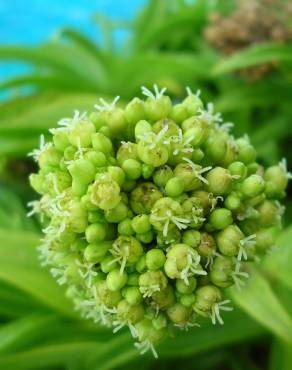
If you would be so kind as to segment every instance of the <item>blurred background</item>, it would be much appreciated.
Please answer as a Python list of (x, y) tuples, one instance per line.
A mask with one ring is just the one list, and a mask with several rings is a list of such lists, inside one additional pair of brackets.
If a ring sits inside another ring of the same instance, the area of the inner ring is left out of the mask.
[(74, 110), (91, 110), (99, 97), (111, 98), (120, 94), (122, 103), (136, 95), (140, 96), (141, 84), (150, 87), (155, 83), (165, 87), (174, 101), (184, 97), (186, 85), (201, 90), (206, 102), (212, 101), (227, 121), (235, 122), (234, 135), (247, 133), (258, 150), (259, 160), (266, 165), (279, 162), (284, 156), (292, 164), (292, 0), (135, 0), (119, 1), (115, 0), (77, 1), (0, 0), (0, 289), (0, 370), (30, 369), (105, 370), (129, 368), (145, 370), (158, 369), (290, 370), (292, 361), (292, 206), (291, 185), (288, 189), (285, 218), (277, 242), (278, 248), (254, 268), (249, 284), (240, 292), (229, 292), (236, 309), (225, 317), (225, 326), (216, 327), (204, 322), (201, 328), (178, 333), (176, 338), (163, 342), (158, 349), (160, 356), (156, 361), (149, 355), (141, 357), (132, 345), (132, 340), (126, 331), (114, 335), (109, 331), (79, 317), (66, 297), (64, 291), (38, 263), (36, 247), (42, 231), (38, 220), (26, 217), (27, 210), (26, 203), (37, 196), (29, 189), (27, 177), (36, 168), (26, 154), (38, 145), (40, 133), (49, 137), (48, 128), (53, 127), (61, 117), (71, 116)]

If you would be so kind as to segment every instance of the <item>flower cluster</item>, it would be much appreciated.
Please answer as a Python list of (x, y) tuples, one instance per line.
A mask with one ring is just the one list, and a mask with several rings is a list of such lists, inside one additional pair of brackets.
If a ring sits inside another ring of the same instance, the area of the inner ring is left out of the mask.
[(101, 100), (95, 111), (89, 115), (75, 111), (73, 118), (61, 119), (58, 128), (51, 129), (52, 141), (47, 143), (41, 138), (40, 148), (30, 153), (39, 164), (39, 172), (30, 176), (31, 185), (41, 196), (40, 200), (32, 202), (30, 215), (38, 213), (42, 216), (44, 237), (39, 248), (42, 263), (49, 266), (59, 284), (66, 284), (68, 295), (84, 316), (102, 324), (112, 327), (114, 332), (126, 326), (136, 340), (136, 345), (142, 353), (150, 349), (156, 357), (154, 346), (174, 328), (187, 329), (198, 324), (199, 316), (209, 317), (213, 323), (224, 324), (220, 312), (232, 310), (224, 296), (224, 288), (235, 285), (240, 289), (248, 275), (246, 264), (266, 253), (275, 244), (270, 230), (281, 222), (283, 207), (279, 202), (284, 196), (289, 176), (284, 161), (265, 170), (256, 161), (256, 153), (247, 136), (236, 139), (228, 133), (232, 125), (224, 122), (220, 114), (215, 112), (211, 103), (205, 109), (199, 95), (187, 90), (187, 97), (180, 103), (173, 105), (169, 97), (154, 85), (154, 93), (143, 87), (144, 100), (135, 97), (124, 109), (116, 106), (117, 97), (111, 104)]
[[(247, 47), (262, 43), (268, 42), (289, 43), (292, 39), (292, 29), (290, 21), (292, 13), (292, 6), (290, 1), (286, 0), (244, 0), (246, 1), (237, 0), (235, 9), (229, 15), (212, 14), (209, 24), (205, 30), (205, 36), (208, 42), (213, 46), (221, 53), (228, 55), (232, 54)], [(240, 73), (252, 80), (256, 80), (262, 78), (278, 65), (277, 60), (269, 63), (265, 63), (257, 66), (241, 69)]]

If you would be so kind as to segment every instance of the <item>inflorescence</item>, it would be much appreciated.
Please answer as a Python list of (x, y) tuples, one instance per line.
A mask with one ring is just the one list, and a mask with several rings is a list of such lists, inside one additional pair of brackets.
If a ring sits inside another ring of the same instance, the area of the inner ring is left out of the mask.
[(151, 350), (157, 356), (154, 346), (174, 328), (187, 329), (198, 325), (199, 316), (209, 317), (213, 324), (224, 324), (220, 311), (231, 311), (230, 301), (224, 298), (224, 288), (235, 285), (240, 289), (248, 275), (247, 264), (265, 254), (274, 244), (271, 229), (281, 223), (283, 207), (280, 203), (290, 177), (284, 161), (265, 170), (256, 161), (256, 153), (247, 136), (236, 139), (228, 133), (233, 125), (224, 122), (220, 114), (215, 113), (212, 103), (205, 109), (199, 95), (187, 88), (187, 97), (180, 103), (173, 105), (169, 97), (155, 85), (154, 93), (143, 87), (144, 100), (135, 97), (124, 109), (116, 106), (118, 96), (110, 104), (101, 99), (94, 112), (89, 115), (75, 111), (73, 118), (61, 119), (58, 128), (51, 129), (52, 141), (46, 144), (43, 136), (39, 148), (30, 153), (39, 165), (39, 172), (30, 176), (31, 185), (41, 195), (41, 199), (30, 203), (32, 209), (29, 215), (39, 213), (44, 224), (44, 237), (39, 249), (42, 264), (50, 266), (51, 272), (60, 284), (66, 284), (68, 294), (83, 316), (113, 328), (114, 333), (124, 327), (128, 327), (141, 353)]

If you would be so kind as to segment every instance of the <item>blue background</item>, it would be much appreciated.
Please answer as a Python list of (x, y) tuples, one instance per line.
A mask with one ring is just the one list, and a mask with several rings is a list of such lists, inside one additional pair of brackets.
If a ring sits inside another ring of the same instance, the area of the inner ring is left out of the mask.
[[(101, 13), (106, 15), (115, 20), (130, 20), (146, 2), (146, 0), (40, 0), (0, 0), (0, 44), (23, 44), (30, 45), (39, 43), (47, 40), (54, 35), (57, 30), (63, 27), (74, 27), (84, 32), (97, 41), (101, 41), (101, 34), (99, 28), (92, 22), (91, 18), (94, 13)], [(25, 70), (25, 67), (10, 63), (0, 64), (0, 79)], [(115, 38), (117, 45), (126, 36), (126, 31), (120, 30), (115, 33)]]

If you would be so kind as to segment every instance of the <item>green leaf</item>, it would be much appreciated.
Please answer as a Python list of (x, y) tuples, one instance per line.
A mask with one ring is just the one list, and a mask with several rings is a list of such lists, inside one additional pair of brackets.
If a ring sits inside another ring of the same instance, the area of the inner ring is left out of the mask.
[(40, 303), (36, 302), (34, 298), (28, 294), (18, 289), (13, 286), (1, 281), (0, 284), (0, 312), (1, 318), (9, 319), (18, 317), (29, 314), (34, 311), (39, 311), (45, 308)]
[(25, 347), (30, 343), (33, 337), (43, 331), (45, 327), (49, 327), (53, 326), (58, 325), (59, 321), (55, 315), (49, 314), (32, 314), (34, 315), (25, 316), (0, 327), (0, 353), (14, 350), (18, 350), (24, 346)]
[[(54, 345), (49, 345), (13, 354), (0, 357), (0, 368), (7, 370), (26, 370), (33, 369), (37, 370), (49, 367), (63, 367), (69, 364), (74, 363), (78, 364), (82, 360), (91, 354), (92, 352), (101, 350), (103, 347), (100, 343), (92, 341), (84, 342), (65, 343)], [(82, 369), (81, 365), (78, 369)]]
[(266, 279), (255, 270), (254, 269), (252, 275), (245, 288), (240, 291), (231, 288), (231, 295), (235, 302), (252, 317), (280, 338), (285, 341), (292, 344), (292, 319), (284, 308), (279, 299), (274, 293)]
[(292, 356), (292, 347), (278, 340), (277, 340), (273, 343), (269, 365), (269, 370), (291, 370)]
[(291, 45), (287, 44), (271, 43), (262, 43), (264, 44), (259, 44), (232, 55), (232, 56), (227, 58), (220, 62), (214, 67), (213, 72), (214, 76), (221, 74), (226, 73), (243, 68), (249, 67), (261, 64), (275, 61), (284, 62), (292, 62), (292, 49)]
[(176, 338), (169, 339), (162, 343), (158, 348), (159, 354), (163, 357), (170, 357), (192, 355), (209, 351), (213, 349), (222, 347), (227, 345), (241, 342), (262, 336), (265, 332), (261, 327), (246, 314), (235, 308), (233, 312), (229, 312), (223, 317), (224, 321), (224, 325), (212, 325), (209, 320), (202, 320), (202, 324), (200, 328), (191, 328), (190, 331), (184, 332), (176, 331)]
[(72, 305), (65, 297), (64, 289), (58, 286), (47, 270), (40, 267), (36, 247), (39, 242), (39, 235), (31, 232), (16, 231), (12, 233), (7, 230), (0, 229), (0, 279), (15, 286), (31, 295), (37, 300), (50, 307), (66, 315), (75, 316), (71, 309)]
[(16, 195), (14, 191), (11, 190), (6, 187), (0, 185), (0, 228), (6, 229), (20, 229), (25, 230), (36, 231), (36, 227), (32, 219), (27, 217), (27, 210), (24, 206), (20, 198)]
[[(192, 356), (222, 347), (227, 345), (241, 342), (262, 336), (265, 332), (259, 325), (248, 317), (245, 313), (236, 310), (225, 316), (225, 324), (222, 326), (213, 326), (210, 321), (204, 320), (201, 328), (193, 328), (186, 332), (176, 330), (175, 337), (166, 339), (161, 345), (157, 346), (156, 350), (160, 358), (167, 358), (183, 356)], [(138, 352), (133, 347), (133, 338), (126, 334), (112, 340), (105, 350), (92, 355), (88, 362), (88, 369), (105, 370), (113, 369), (118, 365), (124, 365), (135, 358), (139, 356)], [(142, 357), (145, 359), (152, 358), (152, 353), (148, 353)]]
[(278, 248), (267, 258), (265, 260), (264, 266), (273, 277), (277, 279), (283, 284), (292, 290), (292, 273), (291, 275), (292, 267), (292, 250), (291, 246), (292, 234), (292, 225), (285, 230), (281, 233), (277, 240), (277, 244)]

